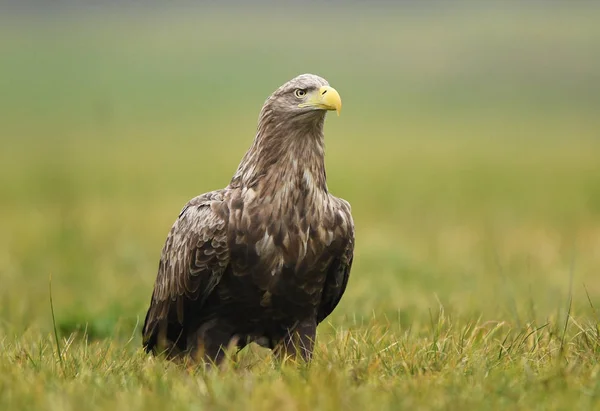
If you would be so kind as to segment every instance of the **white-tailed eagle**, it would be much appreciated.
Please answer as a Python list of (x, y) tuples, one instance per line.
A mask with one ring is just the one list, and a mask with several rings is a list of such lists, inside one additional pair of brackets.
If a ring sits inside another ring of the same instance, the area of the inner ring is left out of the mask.
[(168, 357), (189, 357), (217, 362), (222, 359), (225, 347), (234, 344), (241, 348), (253, 341), (287, 355), (299, 354), (306, 360), (311, 359), (317, 327), (336, 307), (346, 288), (353, 258), (354, 226), (349, 203), (330, 194), (327, 187), (324, 159), (324, 123), (326, 111), (342, 109), (339, 93), (318, 75), (304, 74), (289, 81), (275, 91), (266, 101), (260, 113), (256, 136), (227, 187), (195, 197), (185, 205), (171, 229), (163, 248), (154, 289), (143, 329), (143, 344), (147, 352), (165, 352)]

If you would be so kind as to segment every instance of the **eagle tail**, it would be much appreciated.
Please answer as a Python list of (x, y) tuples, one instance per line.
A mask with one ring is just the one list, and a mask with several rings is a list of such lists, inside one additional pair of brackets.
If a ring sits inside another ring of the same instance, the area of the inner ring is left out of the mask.
[(186, 350), (186, 333), (183, 325), (177, 322), (170, 322), (166, 319), (161, 319), (157, 320), (153, 318), (151, 310), (148, 310), (144, 323), (142, 345), (146, 353), (152, 353), (156, 355), (163, 353), (168, 357), (173, 357)]

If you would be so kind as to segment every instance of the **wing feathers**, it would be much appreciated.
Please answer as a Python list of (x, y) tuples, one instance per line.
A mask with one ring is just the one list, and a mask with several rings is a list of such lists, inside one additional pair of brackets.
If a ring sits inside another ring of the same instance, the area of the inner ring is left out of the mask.
[(347, 285), (350, 274), (353, 259), (354, 243), (354, 226), (349, 203), (344, 200), (335, 198), (335, 202), (337, 210), (335, 210), (333, 227), (335, 234), (330, 247), (333, 249), (338, 248), (340, 251), (330, 264), (328, 269), (320, 304), (317, 315), (317, 324), (322, 321), (335, 309), (342, 297)]
[(185, 320), (184, 315), (184, 300), (204, 302), (217, 285), (229, 262), (229, 252), (227, 244), (226, 222), (213, 211), (212, 205), (216, 202), (222, 202), (222, 195), (218, 192), (211, 192), (193, 199), (184, 207), (171, 229), (163, 248), (154, 290), (144, 329), (145, 340), (152, 333), (158, 322), (168, 319), (171, 312), (182, 325)]

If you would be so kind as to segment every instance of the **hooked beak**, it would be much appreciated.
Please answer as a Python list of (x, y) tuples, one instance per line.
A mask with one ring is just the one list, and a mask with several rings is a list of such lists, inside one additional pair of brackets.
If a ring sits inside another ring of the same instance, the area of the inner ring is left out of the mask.
[(312, 94), (306, 102), (299, 105), (299, 107), (313, 107), (318, 109), (329, 110), (335, 110), (339, 116), (342, 106), (341, 98), (338, 92), (333, 87), (329, 86), (322, 86)]

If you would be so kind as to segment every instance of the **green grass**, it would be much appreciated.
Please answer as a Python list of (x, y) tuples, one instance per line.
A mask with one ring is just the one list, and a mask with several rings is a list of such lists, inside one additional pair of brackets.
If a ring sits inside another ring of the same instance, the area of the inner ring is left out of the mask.
[[(599, 8), (517, 9), (513, 7), (471, 10), (397, 9), (298, 11), (290, 22), (281, 10), (249, 17), (222, 10), (45, 18), (31, 17), (0, 18), (0, 327), (0, 409), (259, 409), (592, 409), (600, 405), (600, 82)], [(226, 185), (252, 138), (260, 105), (276, 86), (302, 71), (323, 74), (341, 93), (345, 107), (341, 117), (329, 116), (326, 125), (328, 182), (331, 192), (352, 202), (357, 240), (354, 266), (348, 289), (339, 307), (320, 328), (313, 365), (275, 364), (267, 351), (254, 346), (242, 352), (219, 372), (183, 368), (141, 353), (140, 325), (148, 304), (164, 238), (181, 207), (190, 197)], [(50, 308), (50, 275), (55, 321)]]

